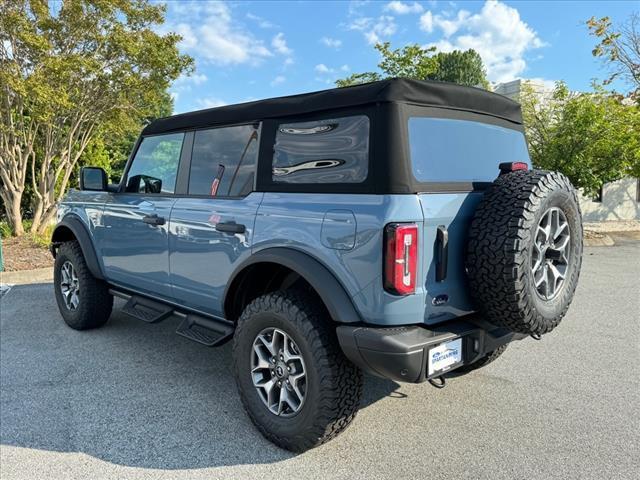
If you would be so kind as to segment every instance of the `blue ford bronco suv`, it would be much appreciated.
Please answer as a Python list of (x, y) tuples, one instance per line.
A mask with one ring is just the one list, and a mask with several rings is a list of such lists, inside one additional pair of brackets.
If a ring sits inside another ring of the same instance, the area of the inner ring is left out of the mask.
[(51, 246), (55, 260), (54, 281), (56, 301), (66, 324), (79, 330), (101, 327), (109, 320), (115, 296), (125, 300), (122, 312), (146, 322), (176, 321), (178, 334), (210, 347), (233, 340), (233, 367), (241, 400), (253, 423), (270, 440), (288, 450), (303, 451), (332, 439), (351, 423), (359, 407), (364, 372), (403, 382), (428, 382), (442, 387), (446, 372), (476, 369), (496, 359), (511, 341), (544, 335), (558, 325), (570, 305), (579, 276), (582, 251), (581, 216), (574, 188), (562, 174), (531, 169), (519, 104), (487, 91), (446, 83), (393, 79), (361, 85), (215, 108), (159, 119), (145, 127), (133, 150), (120, 184), (108, 184), (104, 170), (88, 167), (81, 170), (79, 191), (72, 190), (61, 204)]

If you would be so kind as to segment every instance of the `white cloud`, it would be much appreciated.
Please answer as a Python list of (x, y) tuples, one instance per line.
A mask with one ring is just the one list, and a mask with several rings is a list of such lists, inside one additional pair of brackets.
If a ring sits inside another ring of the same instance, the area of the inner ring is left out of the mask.
[(420, 13), (424, 10), (422, 6), (416, 2), (410, 3), (404, 3), (401, 1), (394, 0), (385, 5), (384, 10), (389, 11), (396, 14), (401, 15), (412, 13)]
[(333, 84), (338, 77), (343, 74), (350, 71), (350, 67), (346, 64), (336, 68), (330, 67), (324, 64), (319, 64), (314, 67), (314, 69), (317, 75), (315, 79), (317, 81), (329, 84)]
[(397, 27), (394, 17), (386, 15), (382, 15), (376, 19), (369, 17), (360, 17), (355, 19), (352, 23), (348, 25), (348, 29), (353, 30), (360, 31), (364, 34), (365, 38), (369, 44), (375, 44), (382, 41), (384, 38), (389, 37), (396, 33)]
[(349, 2), (348, 11), (348, 15), (351, 16), (359, 15), (361, 7), (365, 6), (366, 4), (370, 3), (370, 0), (352, 0)]
[[(546, 44), (541, 40), (533, 29), (521, 19), (519, 13), (516, 9), (496, 0), (487, 0), (477, 15), (464, 10), (458, 11), (456, 15), (447, 17), (440, 15), (433, 16), (433, 29), (437, 28), (441, 30), (445, 38), (432, 44), (442, 51), (462, 50), (473, 49), (481, 56), (486, 67), (489, 80), (496, 82), (503, 82), (515, 79), (525, 71), (526, 65), (525, 54), (530, 50), (542, 47)], [(428, 31), (427, 27), (422, 29)]]
[(196, 85), (200, 85), (204, 83), (208, 80), (207, 76), (204, 74), (199, 74), (195, 73), (189, 76), (181, 75), (175, 80), (174, 85), (182, 85), (192, 83)]
[(202, 98), (198, 98), (197, 105), (202, 108), (213, 108), (228, 105), (225, 101), (215, 97), (206, 97)]
[(181, 35), (183, 39), (180, 43), (181, 49), (195, 56), (197, 60), (219, 65), (248, 64), (258, 64), (267, 57), (273, 56), (272, 52), (265, 46), (263, 41), (256, 38), (249, 32), (238, 26), (232, 17), (232, 12), (224, 2), (193, 2), (170, 2), (168, 5), (171, 21), (161, 27), (162, 32), (173, 31)]
[(470, 16), (469, 12), (464, 10), (460, 10), (455, 17), (451, 19), (443, 18), (442, 16), (438, 15), (434, 18), (434, 22), (443, 32), (446, 37), (449, 37), (457, 32), (465, 23)]
[(270, 83), (271, 86), (275, 86), (285, 82), (287, 78), (281, 75), (279, 75), (275, 77)]
[(430, 10), (426, 12), (420, 17), (419, 26), (420, 24), (420, 29), (430, 34), (433, 30), (433, 16)]
[(280, 54), (285, 55), (290, 55), (293, 53), (292, 49), (288, 47), (286, 41), (284, 37), (284, 33), (280, 32), (275, 36), (273, 38), (271, 44), (275, 51)]
[(295, 63), (293, 59), (294, 58), (289, 57), (284, 60), (283, 67), (285, 68), (289, 66), (294, 64)]
[(440, 29), (444, 35), (447, 38), (455, 34), (459, 29), (465, 25), (471, 14), (465, 10), (460, 10), (453, 18), (451, 12), (446, 12), (442, 14), (433, 15), (431, 11), (425, 12), (420, 18), (420, 29), (430, 34), (436, 27)]
[(264, 29), (274, 28), (277, 26), (276, 25), (268, 20), (264, 19), (264, 18), (257, 15), (251, 13), (247, 13), (246, 16), (249, 19), (257, 23), (260, 28), (266, 28)]
[(341, 47), (342, 45), (342, 41), (338, 39), (336, 39), (329, 37), (322, 37), (320, 41), (322, 43), (328, 47), (337, 49)]

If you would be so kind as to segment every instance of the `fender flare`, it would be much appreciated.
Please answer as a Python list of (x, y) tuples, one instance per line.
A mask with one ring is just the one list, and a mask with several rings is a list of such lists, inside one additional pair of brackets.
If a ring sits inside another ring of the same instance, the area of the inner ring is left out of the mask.
[(70, 230), (79, 244), (88, 267), (93, 276), (101, 280), (105, 279), (102, 269), (100, 264), (89, 232), (83, 221), (78, 217), (74, 215), (64, 217), (56, 226), (52, 234), (51, 246), (50, 250), (55, 259), (56, 253), (56, 248), (67, 239), (61, 237), (63, 229), (66, 228)]
[(300, 275), (313, 287), (320, 297), (333, 319), (340, 323), (356, 323), (362, 321), (350, 297), (343, 286), (338, 280), (335, 275), (317, 260), (309, 255), (298, 250), (280, 247), (273, 247), (258, 251), (239, 264), (231, 275), (224, 292), (223, 305), (227, 304), (230, 289), (239, 275), (249, 266), (260, 263), (274, 263), (286, 267)]

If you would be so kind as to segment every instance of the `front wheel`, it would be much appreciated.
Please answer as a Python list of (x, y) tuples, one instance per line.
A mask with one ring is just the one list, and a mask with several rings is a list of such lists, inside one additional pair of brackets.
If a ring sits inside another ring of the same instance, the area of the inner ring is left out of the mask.
[(111, 313), (113, 304), (113, 297), (109, 294), (107, 284), (92, 275), (85, 261), (80, 245), (75, 241), (62, 243), (57, 252), (54, 267), (54, 283), (55, 295), (59, 310), (66, 324), (73, 329), (80, 330), (98, 328), (106, 323)]
[(335, 437), (351, 423), (359, 407), (363, 384), (361, 371), (347, 360), (339, 348), (334, 326), (320, 302), (304, 292), (292, 291), (279, 291), (259, 297), (248, 305), (239, 319), (234, 337), (233, 358), (235, 375), (241, 399), (252, 421), (264, 436), (277, 445), (288, 450), (301, 452), (319, 445)]

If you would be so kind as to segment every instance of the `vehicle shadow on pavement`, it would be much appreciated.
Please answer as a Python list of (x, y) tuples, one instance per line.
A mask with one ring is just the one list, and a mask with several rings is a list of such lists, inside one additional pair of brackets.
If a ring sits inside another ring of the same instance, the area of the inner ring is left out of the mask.
[[(258, 433), (243, 410), (231, 371), (231, 349), (229, 344), (216, 349), (208, 349), (176, 335), (173, 319), (152, 326), (130, 318), (120, 312), (121, 303), (117, 302), (109, 323), (99, 330), (79, 332), (67, 328), (57, 310), (51, 284), (14, 286), (1, 302), (0, 369), (0, 438), (3, 445), (62, 452), (82, 452), (105, 461), (126, 466), (159, 469), (192, 469), (239, 464), (272, 463), (296, 456), (271, 444)], [(397, 396), (398, 383), (367, 376), (362, 408), (387, 396)]]

